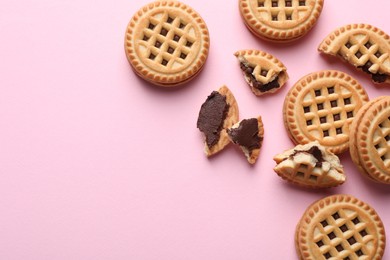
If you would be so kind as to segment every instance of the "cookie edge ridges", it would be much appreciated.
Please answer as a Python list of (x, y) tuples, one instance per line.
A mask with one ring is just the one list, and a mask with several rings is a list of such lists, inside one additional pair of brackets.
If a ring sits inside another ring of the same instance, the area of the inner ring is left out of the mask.
[(275, 64), (280, 68), (286, 72), (287, 72), (287, 69), (285, 65), (277, 58), (271, 54), (267, 52), (261, 50), (249, 49), (245, 49), (237, 51), (233, 54), (238, 58), (240, 56), (251, 55), (256, 56), (260, 56), (265, 58), (271, 62), (271, 63)]
[(329, 52), (329, 48), (330, 48), (332, 43), (337, 37), (346, 32), (358, 29), (362, 29), (371, 31), (375, 33), (377, 33), (381, 36), (384, 36), (384, 38), (388, 43), (390, 47), (390, 36), (385, 32), (377, 27), (373, 26), (374, 25), (360, 23), (356, 23), (354, 24), (349, 24), (338, 28), (333, 31), (325, 37), (318, 47), (318, 51), (323, 52), (327, 54), (332, 54)]
[(263, 39), (271, 41), (280, 41), (280, 42), (298, 39), (306, 34), (316, 23), (322, 11), (324, 3), (324, 0), (316, 0), (314, 4), (318, 5), (314, 7), (310, 19), (304, 22), (306, 24), (303, 26), (299, 26), (293, 29), (290, 29), (286, 31), (276, 29), (272, 29), (262, 26), (262, 23), (257, 20), (253, 14), (252, 15), (248, 2), (251, 0), (239, 0), (239, 8), (241, 15), (245, 22), (252, 32), (256, 32), (256, 35)]

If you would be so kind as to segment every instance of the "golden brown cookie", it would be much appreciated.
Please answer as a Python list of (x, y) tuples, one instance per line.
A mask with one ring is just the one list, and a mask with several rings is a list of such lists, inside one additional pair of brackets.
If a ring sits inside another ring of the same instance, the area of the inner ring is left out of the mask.
[(222, 150), (227, 145), (230, 143), (228, 136), (227, 129), (233, 126), (238, 120), (239, 112), (237, 103), (231, 91), (226, 86), (222, 86), (218, 91), (213, 91), (202, 105), (199, 114), (197, 122), (197, 128), (205, 135), (205, 152), (208, 157)]
[(238, 51), (234, 54), (238, 60), (246, 82), (250, 86), (253, 93), (258, 96), (268, 93), (273, 93), (279, 90), (285, 83), (289, 77), (287, 73), (287, 70), (283, 63), (276, 58), (270, 54), (263, 51), (255, 50), (242, 50)]
[(326, 188), (335, 187), (344, 183), (346, 179), (343, 168), (338, 157), (332, 153), (329, 152), (316, 141), (305, 145), (298, 145), (294, 148), (284, 152), (275, 156), (274, 160), (277, 164), (273, 170), (283, 179), (298, 185), (309, 188)]
[(240, 146), (241, 149), (244, 153), (247, 159), (250, 164), (254, 164), (258, 158), (262, 144), (264, 136), (264, 129), (262, 121), (261, 116), (256, 117), (258, 118), (251, 118), (242, 120), (231, 127), (227, 131), (230, 140), (234, 143)]
[(239, 6), (240, 12), (245, 24), (252, 33), (258, 37), (269, 41), (278, 42), (286, 42), (295, 40), (305, 35), (316, 23), (321, 13), (323, 6), (323, 0), (239, 0)]
[(318, 50), (323, 53), (338, 57), (359, 69), (371, 75), (372, 79), (374, 83), (390, 83), (390, 36), (381, 30), (371, 25), (365, 24), (351, 24), (337, 29), (328, 35), (319, 46)]
[(303, 260), (335, 259), (346, 260), (360, 259), (381, 260), (384, 253), (386, 240), (384, 226), (376, 211), (366, 203), (349, 195), (334, 195), (319, 200), (308, 207), (297, 226), (295, 236), (295, 244), (298, 256)]
[(171, 87), (185, 83), (192, 79), (200, 72), (204, 65), (208, 55), (209, 45), (209, 33), (205, 23), (199, 14), (190, 7), (178, 1), (156, 1), (145, 6), (134, 14), (127, 27), (125, 39), (125, 50), (128, 60), (136, 74), (142, 78), (154, 84), (166, 87)]
[(290, 137), (295, 144), (305, 144), (317, 140), (323, 146), (333, 153), (338, 154), (349, 149), (349, 127), (354, 117), (358, 111), (369, 99), (363, 87), (354, 79), (350, 76), (340, 71), (330, 70), (326, 70), (309, 74), (298, 81), (290, 90), (285, 99), (283, 110), (284, 123)]
[(390, 185), (390, 96), (383, 96), (375, 99), (363, 106), (356, 116), (351, 126), (350, 151), (352, 160), (364, 175), (375, 181)]

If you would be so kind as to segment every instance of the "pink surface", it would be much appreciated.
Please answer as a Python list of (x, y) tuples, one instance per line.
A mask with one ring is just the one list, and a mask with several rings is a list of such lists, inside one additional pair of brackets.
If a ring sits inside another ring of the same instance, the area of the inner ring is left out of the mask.
[[(352, 163), (348, 152), (340, 156), (349, 180), (343, 185), (334, 189), (315, 191), (301, 189), (284, 182), (273, 171), (273, 155), (293, 146), (284, 129), (282, 118), (282, 103), (287, 92), (298, 79), (311, 72), (323, 69), (338, 69), (353, 75), (366, 89), (370, 98), (390, 94), (390, 87), (375, 87), (366, 76), (335, 59), (327, 59), (317, 54), (316, 47), (328, 33), (337, 27), (350, 23), (370, 23), (390, 33), (388, 18), (389, 0), (368, 1), (364, 0), (327, 1), (317, 26), (304, 39), (289, 45), (274, 45), (256, 39), (245, 27), (239, 15), (237, 1), (215, 0), (211, 1), (185, 0), (200, 13), (208, 25), (211, 38), (210, 55), (204, 70), (199, 77), (182, 88), (171, 90), (158, 88), (144, 82), (132, 72), (124, 54), (123, 41), (126, 25), (135, 11), (149, 1), (103, 1), (1, 0), (0, 5), (0, 247), (0, 259), (94, 259), (171, 260), (224, 259), (297, 259), (294, 247), (294, 229), (305, 209), (315, 200), (331, 194), (348, 193), (361, 199), (376, 208), (390, 233), (390, 186), (376, 184), (363, 178)], [(261, 114), (265, 127), (265, 138), (260, 158), (253, 167), (249, 166), (240, 150), (232, 146), (214, 158), (208, 160), (203, 153), (202, 137), (196, 126), (199, 108), (209, 93), (224, 84), (228, 85), (238, 101), (241, 119)], [(245, 83), (233, 53), (244, 48), (255, 48), (271, 52), (287, 66), (290, 78), (286, 86), (276, 94), (259, 98), (254, 96)], [(390, 253), (388, 249), (384, 259), (390, 259)]]

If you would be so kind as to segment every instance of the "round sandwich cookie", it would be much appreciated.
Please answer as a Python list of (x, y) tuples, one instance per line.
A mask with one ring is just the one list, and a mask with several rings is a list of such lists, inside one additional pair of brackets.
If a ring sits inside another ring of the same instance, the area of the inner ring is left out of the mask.
[(377, 182), (386, 184), (390, 184), (390, 96), (383, 96), (372, 100), (363, 106), (356, 116), (351, 126), (350, 151), (351, 157), (353, 161), (364, 175)]
[(321, 13), (324, 2), (323, 0), (239, 0), (239, 9), (244, 22), (250, 31), (256, 36), (265, 40), (276, 42), (287, 42), (296, 40), (308, 33), (310, 30), (316, 23)]
[(324, 259), (345, 260), (365, 259), (370, 260), (381, 260), (384, 254), (386, 237), (383, 223), (375, 210), (366, 203), (350, 195), (334, 195), (319, 200), (314, 203), (306, 210), (296, 228), (295, 239), (296, 250), (300, 260), (320, 260)]
[(178, 1), (156, 1), (143, 7), (134, 14), (127, 27), (125, 38), (125, 50), (128, 61), (137, 75), (146, 80), (156, 85), (167, 87), (173, 87), (187, 82), (195, 77), (202, 69), (207, 59), (209, 48), (209, 33), (206, 24), (198, 13), (190, 7)]
[(373, 82), (377, 84), (384, 83), (390, 83), (390, 36), (380, 29), (374, 26), (367, 24), (350, 24), (339, 28), (330, 33), (321, 43), (318, 48), (319, 52), (329, 55), (339, 57), (339, 58), (371, 76)]
[(369, 99), (368, 95), (360, 84), (350, 76), (343, 72), (332, 70), (326, 70), (312, 73), (302, 78), (291, 88), (286, 97), (284, 103), (283, 112), (284, 124), (290, 137), (295, 144), (306, 144), (313, 141), (317, 141), (331, 152), (337, 155), (349, 149), (350, 126), (356, 114), (359, 110)]

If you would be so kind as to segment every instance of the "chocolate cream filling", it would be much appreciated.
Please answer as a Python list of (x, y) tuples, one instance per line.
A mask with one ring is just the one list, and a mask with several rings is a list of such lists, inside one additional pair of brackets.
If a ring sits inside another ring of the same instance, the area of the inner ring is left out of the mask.
[(197, 127), (200, 131), (204, 133), (206, 138), (206, 143), (208, 147), (211, 147), (218, 143), (220, 137), (220, 133), (223, 127), (223, 123), (227, 116), (229, 108), (229, 104), (227, 104), (226, 100), (226, 96), (221, 95), (218, 91), (213, 91), (202, 105), (199, 114), (197, 122)]
[(368, 61), (365, 65), (361, 66), (358, 67), (358, 68), (371, 75), (373, 81), (377, 82), (378, 83), (382, 83), (386, 81), (388, 77), (386, 74), (377, 73), (373, 73), (369, 71), (369, 68), (374, 64), (370, 61)]
[(233, 128), (229, 130), (228, 129), (228, 133), (233, 142), (241, 146), (245, 147), (251, 152), (255, 149), (259, 149), (261, 146), (261, 142), (263, 139), (262, 137), (258, 136), (259, 130), (258, 125), (258, 121), (255, 117), (250, 119), (246, 119), (242, 120), (237, 128)]
[(297, 150), (292, 154), (290, 155), (290, 159), (291, 159), (296, 155), (300, 153), (308, 153), (312, 155), (317, 161), (315, 166), (320, 168), (321, 166), (322, 168), (322, 163), (325, 161), (322, 154), (321, 150), (316, 146), (314, 146), (309, 149), (310, 150)]
[[(240, 67), (241, 69), (244, 73), (246, 78), (249, 82), (250, 85), (262, 92), (266, 92), (273, 89), (281, 87), (278, 81), (279, 77), (279, 75), (276, 76), (274, 80), (266, 84), (264, 84), (256, 80), (255, 76), (253, 75), (253, 71), (254, 69), (244, 62), (240, 62)], [(265, 76), (267, 75), (262, 75)]]

